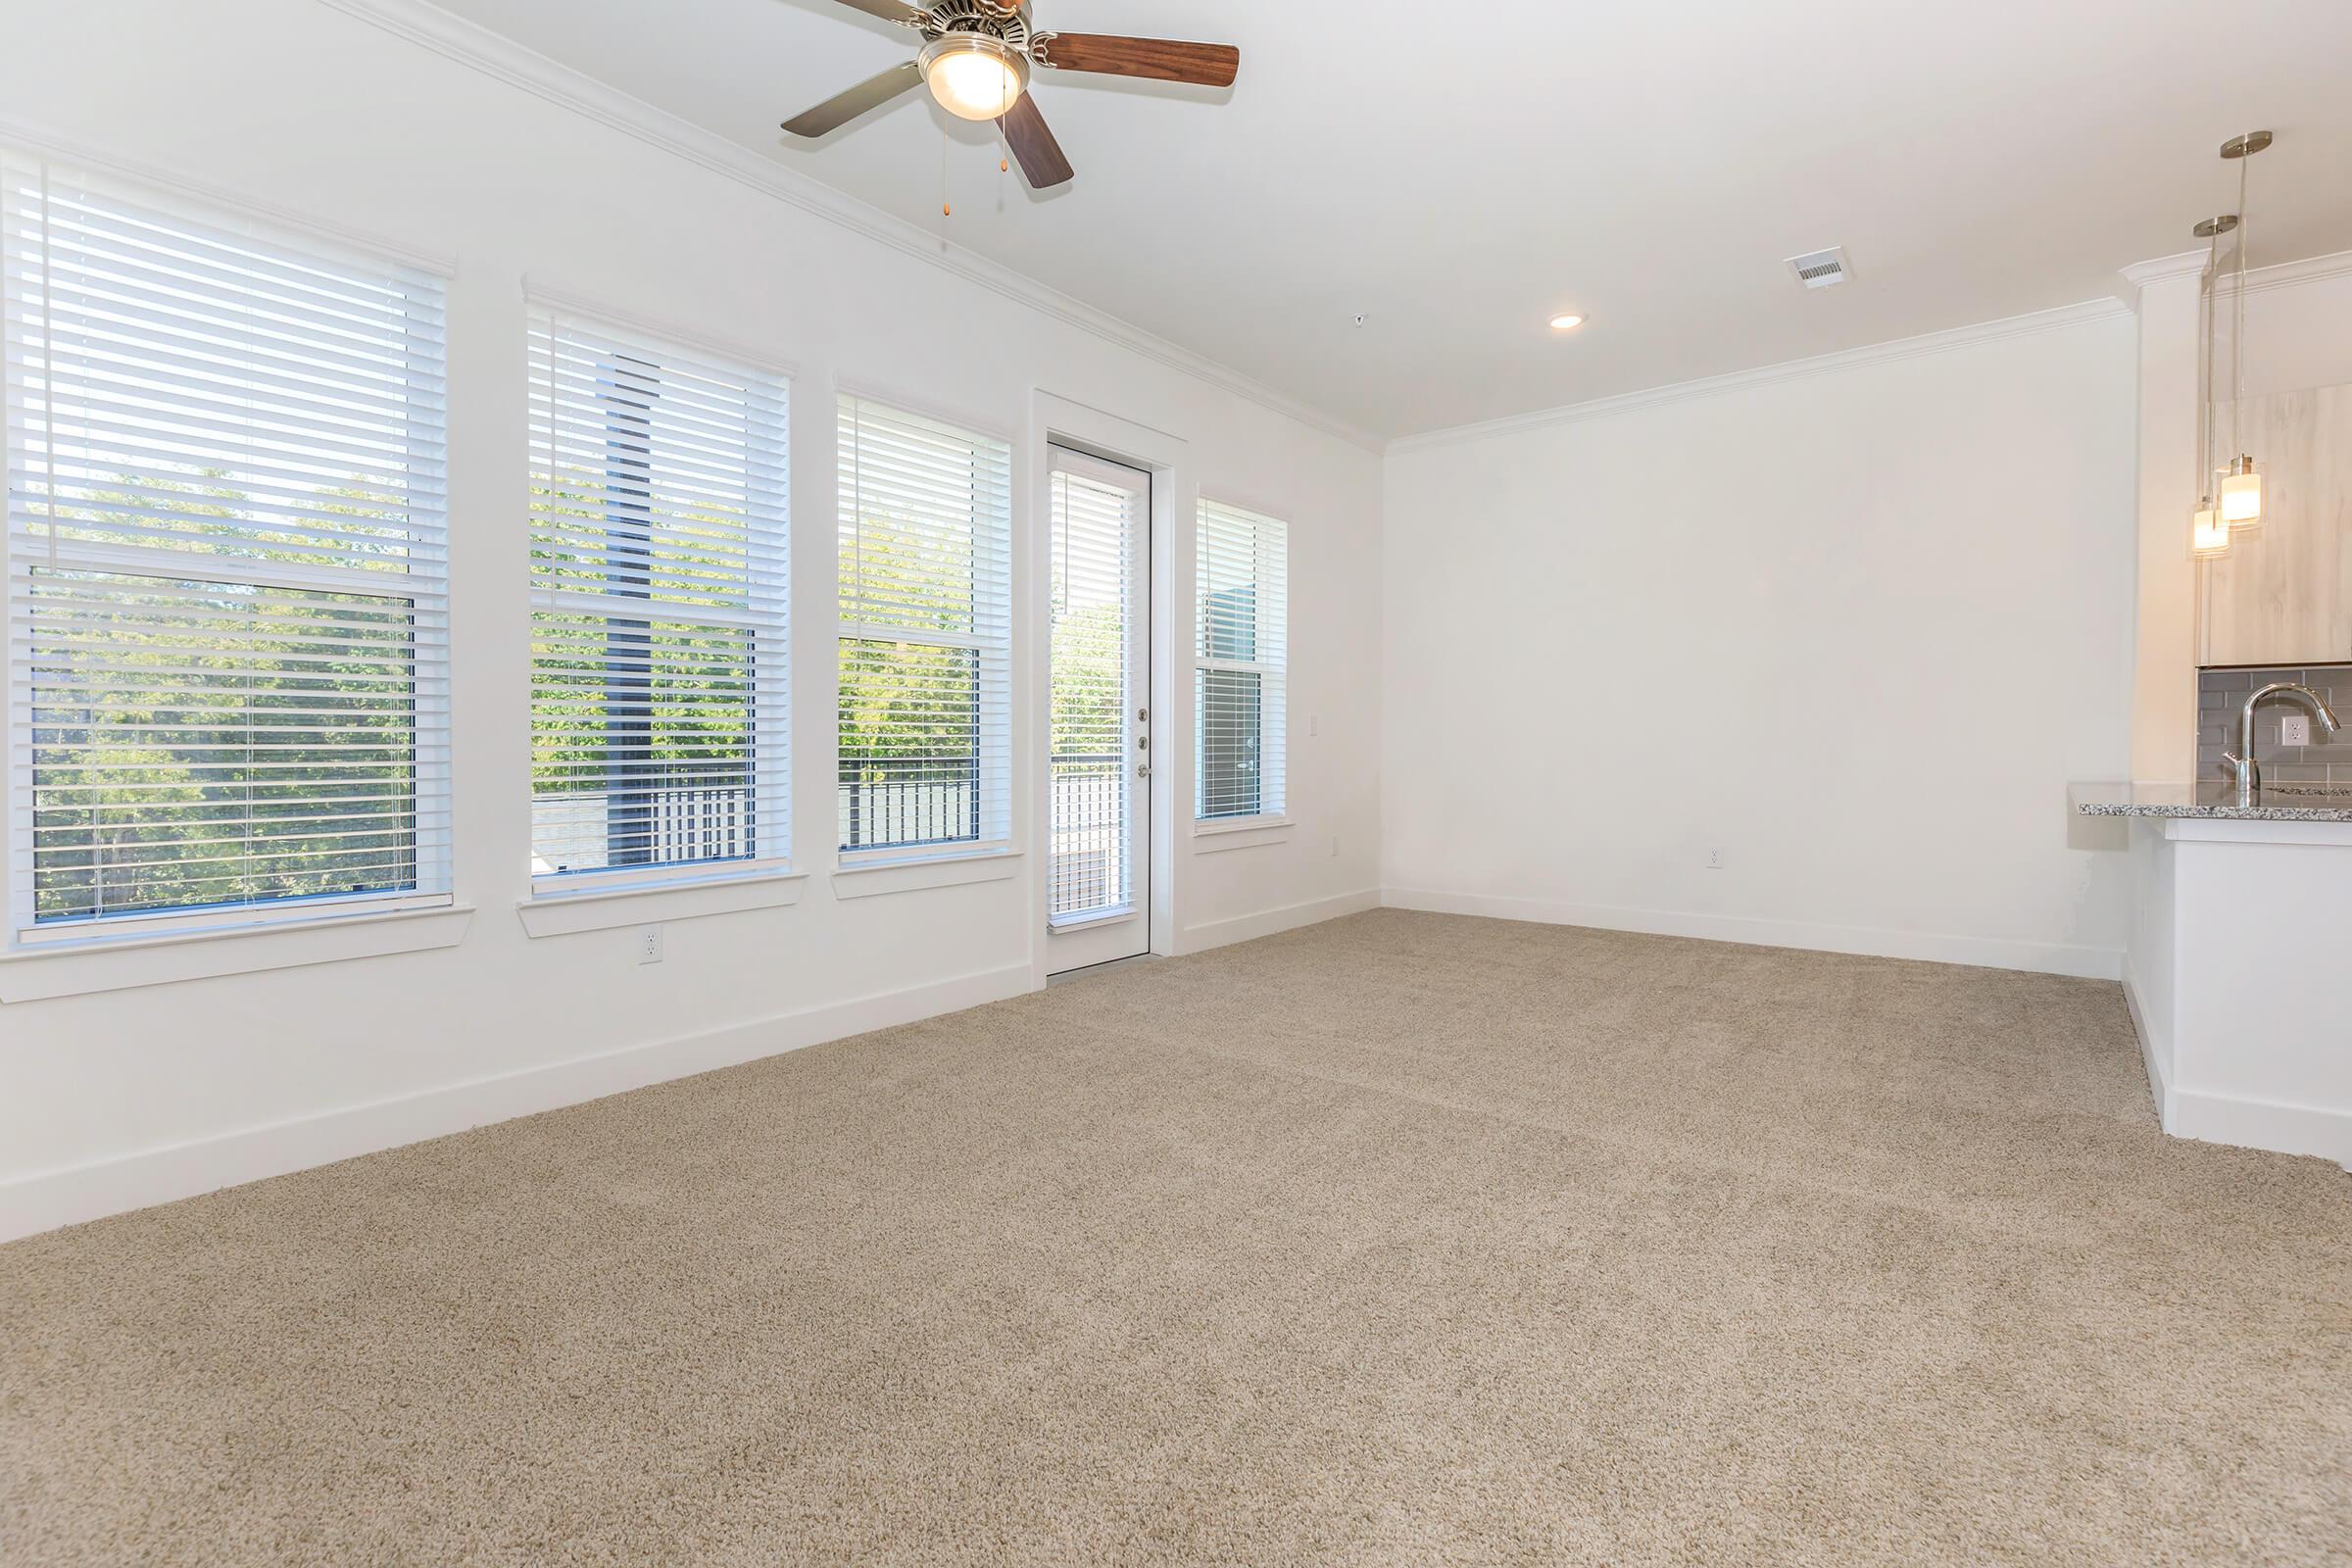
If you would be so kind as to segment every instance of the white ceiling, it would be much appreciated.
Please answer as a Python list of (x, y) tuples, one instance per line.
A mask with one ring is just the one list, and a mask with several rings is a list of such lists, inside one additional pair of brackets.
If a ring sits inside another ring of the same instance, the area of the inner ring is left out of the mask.
[[(2279, 141), (2252, 165), (2254, 265), (2352, 248), (2352, 4), (2344, 0), (1662, 0), (1609, 6), (1520, 0), (1412, 7), (1368, 0), (1033, 0), (1036, 26), (1238, 43), (1241, 76), (1227, 92), (1042, 73), (1035, 96), (1078, 172), (1074, 183), (1041, 198), (998, 172), (993, 130), (953, 122), (918, 92), (813, 145), (782, 136), (779, 121), (909, 54), (912, 36), (829, 0), (441, 0), (447, 9), (896, 215), (939, 228), (943, 133), (956, 241), (1381, 436), (1413, 433), (2050, 308), (2116, 293), (2119, 266), (2194, 248), (2193, 220), (2234, 207), (2233, 169), (2214, 155), (2230, 133), (2268, 125)], [(1855, 278), (1838, 289), (1801, 292), (1782, 259), (1835, 243), (1848, 247)], [(1560, 310), (1592, 318), (1573, 335), (1544, 325)]]

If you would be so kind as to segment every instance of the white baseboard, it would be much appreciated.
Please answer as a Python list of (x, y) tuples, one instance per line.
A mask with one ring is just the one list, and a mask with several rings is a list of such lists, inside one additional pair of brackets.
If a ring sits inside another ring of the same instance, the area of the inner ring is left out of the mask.
[(1383, 895), (1379, 889), (1367, 889), (1183, 928), (1181, 954), (1191, 954), (1250, 940), (1383, 906)]
[(655, 1043), (645, 1044), (52, 1171), (34, 1173), (0, 1183), (0, 1242), (580, 1102), (869, 1031), (891, 1027), (1016, 996), (1036, 987), (1031, 967), (1025, 963)]
[(2180, 1087), (2171, 1092), (2166, 1130), (2176, 1136), (2244, 1148), (2325, 1157), (2352, 1170), (2352, 1112), (2294, 1103), (2226, 1096)]
[(1385, 888), (1381, 902), (1393, 907), (1768, 946), (1914, 959), (2108, 980), (2122, 979), (2124, 954), (2119, 950), (2027, 943), (1879, 928), (1837, 926), (1740, 916), (1569, 904), (1560, 902), (1403, 888)]
[(2170, 1040), (2159, 1040), (2143, 1005), (2135, 977), (2127, 969), (2123, 984), (2130, 1016), (2141, 1048), (2144, 1068), (2161, 1127), (2168, 1132), (2175, 1131), (2176, 1113), (2171, 1085), (2163, 1064), (2170, 1054)]

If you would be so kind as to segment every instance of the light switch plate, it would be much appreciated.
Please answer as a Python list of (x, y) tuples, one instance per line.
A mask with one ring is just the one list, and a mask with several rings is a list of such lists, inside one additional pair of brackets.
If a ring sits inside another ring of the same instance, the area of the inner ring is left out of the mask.
[(2286, 747), (2304, 747), (2311, 744), (2311, 721), (2308, 715), (2300, 714), (2281, 715), (2280, 732), (2280, 744)]

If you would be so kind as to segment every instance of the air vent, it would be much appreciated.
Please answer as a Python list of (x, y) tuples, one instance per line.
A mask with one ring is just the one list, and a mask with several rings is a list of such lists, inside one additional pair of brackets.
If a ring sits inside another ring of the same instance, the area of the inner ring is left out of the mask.
[(1802, 285), (1810, 289), (1824, 288), (1844, 282), (1850, 274), (1850, 266), (1840, 246), (1789, 258), (1787, 263)]

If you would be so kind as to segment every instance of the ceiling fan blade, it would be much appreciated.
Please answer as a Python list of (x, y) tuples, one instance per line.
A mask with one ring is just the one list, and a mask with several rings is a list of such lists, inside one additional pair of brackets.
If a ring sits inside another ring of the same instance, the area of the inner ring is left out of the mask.
[(1025, 91), (1008, 112), (997, 121), (1030, 186), (1041, 190), (1071, 180), (1074, 172), (1030, 94)]
[(1037, 39), (1036, 58), (1054, 69), (1124, 75), (1213, 86), (1231, 86), (1238, 73), (1239, 51), (1235, 46), (1101, 34), (1054, 32)]
[(921, 14), (916, 8), (900, 0), (839, 0), (844, 4), (884, 21), (901, 24), (908, 24)]
[(881, 73), (783, 122), (782, 129), (802, 137), (818, 137), (914, 87), (922, 80), (919, 67), (911, 60)]

